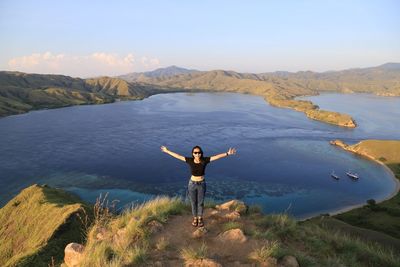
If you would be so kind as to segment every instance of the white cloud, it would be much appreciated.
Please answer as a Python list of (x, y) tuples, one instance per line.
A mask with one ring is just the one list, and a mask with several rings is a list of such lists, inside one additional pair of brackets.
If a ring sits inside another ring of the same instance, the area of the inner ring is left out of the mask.
[(114, 53), (96, 52), (89, 55), (80, 56), (76, 56), (64, 54), (54, 54), (50, 52), (43, 53), (34, 53), (30, 55), (13, 58), (8, 61), (9, 70), (33, 73), (40, 73), (61, 74), (79, 77), (90, 77), (104, 75), (113, 76), (133, 72), (152, 70), (160, 66), (159, 59), (154, 57), (149, 58), (145, 56), (143, 56), (137, 59), (132, 53), (122, 56)]

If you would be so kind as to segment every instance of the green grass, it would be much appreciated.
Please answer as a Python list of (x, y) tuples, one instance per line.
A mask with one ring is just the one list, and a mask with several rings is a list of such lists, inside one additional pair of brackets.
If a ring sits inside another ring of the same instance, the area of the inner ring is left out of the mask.
[(276, 241), (265, 240), (264, 244), (260, 247), (255, 249), (250, 253), (249, 258), (257, 261), (261, 263), (267, 261), (269, 257), (275, 257), (279, 248), (279, 243)]
[[(400, 193), (390, 199), (374, 205), (366, 204), (365, 206), (340, 214), (333, 216), (336, 218), (353, 225), (382, 232), (399, 239), (400, 237)], [(357, 151), (357, 154), (369, 156), (377, 160), (384, 158), (385, 159), (384, 163), (394, 174), (397, 179), (400, 179), (400, 152), (400, 140), (365, 140), (351, 146), (345, 146), (345, 149), (351, 151)]]
[(61, 190), (37, 185), (33, 185), (25, 189), (0, 210), (0, 266), (47, 266), (53, 256), (57, 263), (61, 262), (63, 258), (63, 251), (66, 245), (71, 242), (84, 242), (84, 235), (81, 222), (76, 214), (83, 214), (84, 206), (79, 199)]
[(279, 237), (284, 238), (287, 236), (294, 235), (296, 231), (296, 227), (297, 223), (295, 219), (288, 214), (284, 213), (282, 214), (270, 214), (263, 216), (255, 221), (255, 224), (259, 227), (264, 230), (267, 230), (274, 233), (276, 235), (281, 236)]
[[(187, 208), (182, 199), (159, 196), (151, 200), (126, 210), (120, 215), (103, 220), (100, 219), (101, 225), (95, 224), (91, 228), (89, 233), (85, 251), (85, 258), (81, 265), (82, 267), (87, 266), (110, 266), (116, 263), (123, 265), (130, 265), (145, 262), (148, 256), (150, 231), (146, 224), (154, 220), (165, 223), (170, 215), (177, 215), (183, 213)], [(109, 233), (110, 238), (99, 240), (96, 239), (96, 232), (99, 227), (105, 227)], [(111, 238), (117, 236), (122, 232), (117, 242)]]
[[(70, 242), (80, 242), (85, 245), (84, 256), (81, 266), (126, 266), (147, 265), (151, 263), (152, 250), (157, 249), (158, 253), (165, 251), (170, 242), (161, 236), (150, 246), (151, 234), (148, 223), (154, 220), (163, 223), (167, 222), (171, 215), (189, 214), (187, 205), (179, 198), (172, 198), (160, 196), (139, 205), (134, 206), (118, 215), (111, 212), (112, 203), (108, 203), (105, 198), (99, 198), (91, 212), (93, 212), (92, 225), (87, 228), (87, 238), (85, 243), (81, 231), (75, 231), (83, 228), (77, 217), (69, 223), (65, 223), (61, 231), (57, 231), (42, 249), (38, 249), (29, 254), (28, 246), (34, 243), (38, 237), (44, 239), (44, 234), (50, 230), (49, 221), (55, 221), (70, 213), (68, 209), (64, 210), (62, 214), (58, 213), (66, 207), (76, 205), (76, 199), (72, 196), (59, 190), (44, 187), (32, 186), (23, 191), (20, 195), (8, 203), (0, 212), (2, 247), (1, 245), (2, 266), (47, 266), (51, 261), (51, 257), (60, 252), (62, 260), (64, 246)], [(362, 239), (357, 236), (342, 231), (343, 227), (333, 224), (322, 223), (317, 220), (309, 220), (302, 222), (297, 222), (286, 213), (251, 216), (246, 216), (245, 220), (250, 223), (249, 225), (238, 222), (221, 223), (219, 232), (235, 228), (247, 227), (253, 231), (245, 234), (250, 238), (255, 238), (260, 246), (254, 247), (249, 257), (258, 262), (264, 262), (270, 257), (280, 258), (286, 255), (292, 255), (296, 257), (301, 266), (397, 266), (400, 261), (400, 255), (398, 251), (378, 243)], [(208, 258), (207, 238), (200, 244), (196, 242), (175, 252), (186, 262), (201, 259)], [(23, 207), (32, 209), (41, 216), (34, 218), (30, 217), (35, 223), (34, 228), (16, 233), (10, 227), (11, 223), (9, 219), (21, 226), (26, 221), (26, 217), (20, 215), (28, 212)], [(16, 243), (20, 239), (5, 238), (3, 234), (10, 232), (24, 239), (24, 243)], [(97, 239), (97, 234), (101, 228), (105, 233), (103, 239)], [(69, 238), (61, 241), (52, 241), (63, 234)], [(19, 210), (19, 214), (11, 214), (8, 210)], [(25, 251), (14, 253), (18, 248), (24, 247)], [(45, 214), (40, 213), (42, 208), (46, 210)], [(59, 257), (55, 263), (61, 263)], [(46, 227), (36, 227), (41, 224)], [(45, 223), (42, 218), (46, 218)]]

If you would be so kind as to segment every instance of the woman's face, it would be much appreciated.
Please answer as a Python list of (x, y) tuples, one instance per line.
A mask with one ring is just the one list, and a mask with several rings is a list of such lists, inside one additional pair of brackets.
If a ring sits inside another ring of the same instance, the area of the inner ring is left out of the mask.
[(200, 149), (196, 148), (193, 150), (193, 154), (195, 158), (200, 158), (201, 157), (201, 153)]

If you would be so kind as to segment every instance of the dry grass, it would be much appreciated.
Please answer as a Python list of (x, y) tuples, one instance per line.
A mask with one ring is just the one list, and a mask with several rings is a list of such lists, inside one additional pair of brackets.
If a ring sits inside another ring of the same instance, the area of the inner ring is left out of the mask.
[(249, 259), (255, 260), (261, 263), (267, 261), (269, 257), (275, 256), (275, 254), (278, 250), (279, 249), (279, 245), (278, 241), (275, 241), (265, 240), (265, 244), (263, 245), (259, 248), (257, 248), (249, 254)]
[(205, 243), (203, 242), (199, 247), (195, 248), (191, 247), (183, 248), (180, 252), (181, 257), (187, 262), (200, 259), (204, 259), (207, 258), (208, 253), (208, 249)]
[[(96, 224), (92, 228), (90, 232), (85, 251), (85, 258), (81, 265), (82, 267), (87, 266), (117, 266), (132, 265), (145, 262), (148, 256), (149, 248), (149, 241), (150, 233), (147, 225), (150, 221), (155, 220), (163, 223), (167, 221), (168, 217), (173, 214), (180, 214), (186, 207), (181, 198), (172, 198), (159, 196), (151, 200), (135, 206), (128, 209), (118, 216), (114, 216), (101, 212)], [(96, 240), (96, 230), (99, 226), (98, 223), (102, 227), (107, 229), (111, 233), (107, 234), (112, 238), (107, 238), (103, 240)], [(161, 248), (167, 246), (166, 241), (157, 245)]]
[[(83, 239), (81, 231), (81, 226), (78, 219), (75, 215), (83, 211), (83, 206), (77, 198), (59, 189), (50, 188), (46, 186), (33, 185), (25, 189), (2, 208), (0, 210), (0, 266), (27, 265), (38, 266), (42, 265), (47, 266), (52, 259), (58, 262), (62, 260), (64, 247), (70, 242), (76, 241), (81, 242)], [(68, 225), (67, 229), (57, 232), (63, 225)]]

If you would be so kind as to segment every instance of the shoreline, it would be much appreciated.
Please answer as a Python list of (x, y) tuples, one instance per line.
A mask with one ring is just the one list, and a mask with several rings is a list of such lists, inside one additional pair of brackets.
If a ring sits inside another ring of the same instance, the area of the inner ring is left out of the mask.
[[(363, 207), (368, 204), (366, 202), (363, 204), (356, 204), (347, 206), (331, 211), (323, 212), (319, 212), (317, 215), (316, 213), (306, 217), (296, 220), (299, 221), (304, 221), (315, 218), (322, 215), (323, 214), (329, 214), (329, 216), (332, 216), (348, 212), (355, 209)], [(395, 175), (391, 170), (391, 169), (381, 162), (374, 160), (376, 162), (382, 165), (389, 173), (394, 180), (395, 182), (395, 190), (388, 196), (382, 199), (378, 200), (375, 199), (377, 205), (378, 204), (394, 197), (400, 192), (400, 183), (399, 179), (397, 179)]]
[[(331, 144), (339, 147), (346, 151), (350, 152), (350, 153), (361, 156), (367, 159), (377, 163), (383, 167), (391, 176), (395, 183), (395, 190), (388, 196), (382, 199), (378, 200), (375, 199), (376, 203), (377, 204), (381, 203), (387, 200), (389, 200), (396, 196), (400, 191), (400, 181), (396, 176), (394, 172), (385, 164), (379, 160), (372, 157), (371, 156), (358, 153), (340, 145), (334, 144), (331, 141)], [(364, 204), (357, 204), (348, 206), (335, 210), (331, 212), (326, 212), (331, 216), (332, 216), (348, 212), (354, 209), (360, 208), (368, 204), (366, 203)], [(305, 221), (305, 220), (314, 218), (319, 216), (324, 213), (320, 213), (317, 215), (313, 215), (304, 219), (298, 220), (301, 221)]]

